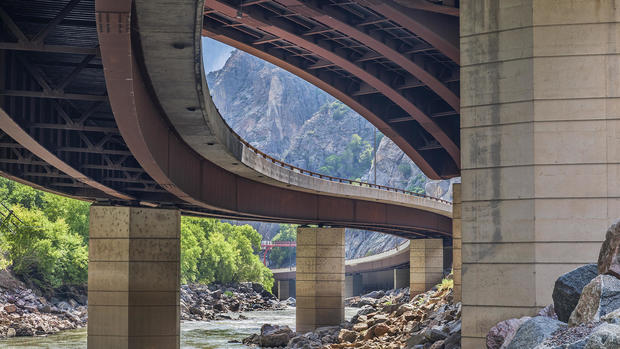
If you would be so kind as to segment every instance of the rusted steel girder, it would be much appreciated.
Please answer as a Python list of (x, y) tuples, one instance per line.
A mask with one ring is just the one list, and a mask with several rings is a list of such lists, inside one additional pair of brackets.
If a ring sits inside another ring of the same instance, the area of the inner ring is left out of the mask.
[(40, 144), (26, 132), (0, 107), (0, 128), (8, 135), (32, 153), (47, 163), (80, 182), (81, 182), (105, 193), (112, 197), (123, 200), (135, 200), (132, 196), (122, 193), (99, 182), (94, 179), (88, 177), (53, 154)]
[(304, 221), (319, 224), (359, 227), (376, 227), (380, 230), (400, 231), (413, 237), (434, 236), (451, 237), (451, 219), (438, 214), (413, 208), (374, 202), (322, 195), (292, 190), (253, 181), (227, 171), (200, 156), (179, 138), (153, 99), (153, 92), (147, 87), (140, 55), (133, 47), (131, 25), (131, 0), (96, 0), (96, 13), (100, 46), (110, 101), (120, 132), (136, 159), (150, 176), (161, 186), (188, 203), (202, 208), (262, 219), (272, 218), (282, 221)]
[[(413, 61), (408, 57), (380, 38), (375, 37), (356, 27), (347, 23), (346, 19), (331, 7), (321, 6), (314, 2), (304, 2), (300, 0), (275, 0), (293, 12), (298, 13), (306, 17), (311, 18), (352, 38), (364, 44), (393, 62), (399, 65), (421, 81), (432, 90), (457, 112), (459, 112), (460, 106), (460, 98), (452, 91), (440, 80), (429, 72), (422, 66)], [(458, 48), (456, 54), (458, 57)]]
[(331, 62), (349, 72), (380, 92), (399, 106), (415, 119), (424, 129), (436, 139), (455, 162), (456, 166), (460, 168), (460, 149), (454, 140), (429, 116), (395, 88), (381, 78), (343, 56), (331, 50), (326, 46), (299, 35), (287, 27), (286, 23), (280, 22), (278, 18), (266, 18), (260, 13), (246, 8), (240, 19), (237, 15), (239, 9), (217, 0), (206, 0), (205, 5), (210, 8), (250, 27), (256, 28), (299, 46)]
[(450, 17), (446, 18), (436, 14), (425, 12), (419, 13), (398, 4), (391, 0), (354, 0), (361, 5), (367, 7), (384, 16), (419, 36), (456, 63), (460, 64), (459, 31), (458, 8), (456, 17)]

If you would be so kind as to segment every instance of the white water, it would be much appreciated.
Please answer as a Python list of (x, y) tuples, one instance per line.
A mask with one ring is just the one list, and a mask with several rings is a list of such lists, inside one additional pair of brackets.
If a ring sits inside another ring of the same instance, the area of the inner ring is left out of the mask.
[[(231, 339), (240, 341), (251, 334), (260, 332), (260, 327), (265, 323), (281, 325), (287, 325), (294, 330), (295, 324), (295, 308), (288, 308), (280, 311), (258, 311), (241, 313), (249, 319), (243, 320), (223, 320), (207, 322), (201, 321), (181, 323), (181, 349), (226, 349), (249, 348), (239, 343), (228, 343)], [(63, 332), (45, 337), (22, 337), (0, 340), (0, 347), (12, 349), (37, 348), (56, 349), (81, 349), (86, 348), (86, 329), (80, 329)], [(354, 308), (345, 308), (345, 319), (349, 319), (359, 310)], [(231, 314), (234, 318), (238, 314)]]

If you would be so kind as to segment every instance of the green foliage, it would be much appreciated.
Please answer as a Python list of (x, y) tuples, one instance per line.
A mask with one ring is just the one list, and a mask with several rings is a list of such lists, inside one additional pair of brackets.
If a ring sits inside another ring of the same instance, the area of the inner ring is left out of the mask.
[(181, 224), (181, 277), (183, 283), (191, 282), (210, 283), (214, 282), (223, 283), (251, 281), (262, 284), (267, 290), (271, 290), (274, 282), (272, 272), (263, 265), (257, 254), (260, 248), (261, 235), (249, 225), (237, 226), (211, 219), (183, 217)]
[[(291, 247), (274, 247), (269, 253), (268, 257), (270, 262), (270, 266), (274, 268), (279, 268), (289, 266), (289, 262), (296, 261), (296, 249)], [(297, 235), (297, 225), (289, 224), (280, 224), (279, 232), (274, 236), (273, 241), (296, 241)]]
[(424, 186), (426, 182), (427, 178), (422, 174), (418, 173), (413, 179), (410, 183), (406, 189), (406, 190), (420, 194), (425, 194), (426, 192)]
[(323, 166), (319, 168), (319, 172), (332, 176), (350, 179), (357, 179), (367, 172), (370, 167), (372, 160), (372, 147), (367, 141), (363, 141), (359, 135), (353, 134), (350, 141), (342, 152), (327, 157)]
[[(0, 258), (0, 267), (11, 265), (15, 274), (23, 280), (45, 289), (54, 288), (63, 285), (79, 285), (87, 282), (89, 213), (90, 203), (46, 193), (0, 177), (0, 201), (9, 207), (22, 222), (12, 219), (18, 227), (2, 225), (0, 229), (0, 256), (6, 255), (6, 259)], [(251, 281), (261, 283), (266, 289), (271, 290), (273, 283), (273, 276), (270, 270), (263, 265), (258, 256), (261, 237), (250, 225), (235, 226), (212, 219), (183, 217), (181, 224), (181, 273), (183, 282), (224, 282)]]
[(408, 178), (411, 176), (412, 172), (411, 166), (409, 164), (402, 162), (398, 165), (398, 169), (399, 171), (403, 176), (404, 178)]
[(346, 105), (339, 101), (335, 101), (329, 104), (329, 109), (332, 114), (332, 116), (334, 120), (339, 121), (343, 119), (347, 112), (351, 111), (350, 110)]
[(44, 289), (54, 288), (66, 284), (76, 285), (85, 283), (87, 278), (88, 250), (81, 236), (71, 231), (62, 217), (52, 222), (43, 211), (34, 209), (27, 209), (20, 206), (13, 206), (14, 214), (22, 220), (10, 230), (3, 226), (1, 245), (3, 250), (7, 252), (12, 263), (14, 273), (22, 279)]

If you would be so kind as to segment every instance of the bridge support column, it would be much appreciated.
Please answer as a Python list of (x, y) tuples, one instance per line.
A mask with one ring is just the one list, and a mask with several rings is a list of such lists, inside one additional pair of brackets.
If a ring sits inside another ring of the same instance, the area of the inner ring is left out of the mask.
[(453, 183), (453, 227), (452, 234), (453, 232), (452, 241), (452, 265), (454, 285), (454, 302), (460, 302), (462, 299), (461, 289), (462, 287), (461, 274), (462, 265), (461, 244), (461, 185), (460, 183)]
[(410, 269), (406, 268), (401, 268), (403, 269), (395, 269), (393, 270), (394, 276), (394, 289), (398, 289), (403, 288), (410, 286)]
[(442, 280), (443, 274), (443, 239), (417, 239), (411, 241), (410, 248), (410, 292), (411, 296), (426, 292)]
[(180, 317), (179, 298), (180, 276), (180, 214), (178, 210), (128, 207), (92, 206), (90, 212), (90, 238), (89, 243), (88, 294), (88, 349), (109, 348), (156, 348), (175, 349), (180, 347)]
[(284, 300), (288, 299), (291, 295), (290, 294), (290, 285), (291, 281), (289, 280), (278, 280), (277, 282), (278, 292), (278, 296), (279, 300)]
[(534, 315), (541, 308), (551, 303), (553, 286), (558, 276), (578, 266), (595, 261), (606, 229), (620, 211), (620, 98), (619, 17), (616, 1), (564, 0), (528, 1), (461, 1), (461, 45), (462, 245), (463, 348), (480, 348), (489, 329), (499, 321), (509, 318)]
[(344, 321), (345, 256), (344, 237), (345, 228), (318, 228), (300, 227), (297, 231), (297, 240), (296, 303), (296, 332), (308, 332), (322, 326), (337, 325)]

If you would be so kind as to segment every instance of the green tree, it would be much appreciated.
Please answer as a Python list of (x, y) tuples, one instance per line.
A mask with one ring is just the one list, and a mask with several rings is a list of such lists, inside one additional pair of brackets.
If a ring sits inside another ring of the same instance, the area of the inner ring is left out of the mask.
[(35, 209), (30, 210), (19, 206), (13, 206), (13, 212), (21, 220), (9, 229), (7, 225), (3, 225), (2, 234), (2, 249), (8, 253), (15, 274), (23, 280), (44, 289), (54, 288), (64, 284), (80, 285), (87, 281), (88, 250), (81, 236), (70, 231), (68, 226), (62, 218), (51, 222), (42, 211)]
[(325, 160), (325, 164), (319, 168), (319, 172), (329, 175), (349, 179), (357, 179), (367, 172), (371, 165), (372, 161), (372, 146), (366, 141), (364, 141), (358, 134), (353, 134), (350, 141), (346, 146), (345, 149), (339, 153), (328, 156)]

